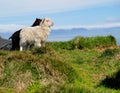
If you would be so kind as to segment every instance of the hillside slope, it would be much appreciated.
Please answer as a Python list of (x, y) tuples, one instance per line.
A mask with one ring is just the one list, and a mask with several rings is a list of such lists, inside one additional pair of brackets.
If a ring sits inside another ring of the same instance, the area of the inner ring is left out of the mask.
[[(120, 91), (120, 86), (119, 88), (120, 80), (119, 82), (120, 75), (119, 70), (120, 72), (120, 48), (116, 45), (114, 37), (111, 41), (111, 35), (106, 37), (100, 37), (84, 38), (82, 37), (82, 41), (86, 41), (85, 42), (84, 44), (79, 41), (81, 41), (81, 37), (78, 37), (70, 41), (66, 42), (48, 42), (46, 43), (46, 47), (38, 48), (36, 47), (29, 51), (25, 51), (21, 52), (17, 51), (6, 51), (0, 50), (0, 93), (119, 93)], [(109, 80), (111, 80), (111, 79), (116, 82), (114, 87), (114, 85), (113, 84), (109, 84)], [(99, 45), (97, 42), (97, 46), (93, 43), (98, 41), (99, 39)], [(103, 44), (101, 43), (106, 42), (107, 40), (107, 42), (102, 45)], [(88, 45), (90, 46), (86, 46), (86, 44)], [(110, 40), (111, 42), (108, 42)], [(92, 43), (94, 44), (89, 44)]]

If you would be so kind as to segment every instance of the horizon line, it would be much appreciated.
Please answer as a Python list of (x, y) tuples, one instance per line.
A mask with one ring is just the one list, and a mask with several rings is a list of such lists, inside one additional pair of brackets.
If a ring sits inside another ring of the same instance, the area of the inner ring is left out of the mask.
[[(119, 27), (120, 27), (120, 22), (116, 22), (114, 23), (107, 23), (101, 24), (87, 25), (73, 25), (63, 26), (59, 26), (53, 27), (50, 29), (54, 30), (65, 29), (67, 30), (68, 29), (80, 28), (89, 29), (87, 30), (92, 29), (108, 28)], [(14, 32), (22, 28), (29, 27), (27, 25), (23, 25), (13, 24), (0, 24), (0, 32)]]

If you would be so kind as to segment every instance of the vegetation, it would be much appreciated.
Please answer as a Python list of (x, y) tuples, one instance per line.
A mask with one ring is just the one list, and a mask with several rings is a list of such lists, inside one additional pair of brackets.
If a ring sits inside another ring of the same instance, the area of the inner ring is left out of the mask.
[(105, 48), (103, 47), (108, 47), (116, 45), (116, 40), (113, 36), (109, 35), (108, 36), (104, 36), (103, 38), (103, 36), (91, 37), (82, 37), (80, 36), (76, 37), (73, 39), (69, 41), (63, 42), (52, 42), (54, 49), (59, 49), (57, 48), (62, 49), (72, 50), (75, 49), (83, 49), (87, 48), (90, 49), (98, 47)]
[(46, 47), (42, 47), (40, 48), (36, 47), (29, 51), (25, 51), (21, 52), (17, 51), (6, 51), (0, 50), (0, 93), (119, 93), (120, 91), (120, 61), (119, 63), (120, 57), (120, 48), (116, 45), (116, 41), (114, 37), (110, 35), (103, 37), (99, 36), (95, 37), (77, 37), (72, 40), (63, 42), (48, 42), (46, 43)]

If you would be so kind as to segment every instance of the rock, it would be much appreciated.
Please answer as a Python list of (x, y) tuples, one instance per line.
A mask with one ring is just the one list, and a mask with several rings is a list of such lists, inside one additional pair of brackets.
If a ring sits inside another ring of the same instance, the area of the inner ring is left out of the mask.
[(11, 50), (12, 44), (12, 42), (10, 40), (4, 39), (1, 37), (0, 38), (0, 50)]

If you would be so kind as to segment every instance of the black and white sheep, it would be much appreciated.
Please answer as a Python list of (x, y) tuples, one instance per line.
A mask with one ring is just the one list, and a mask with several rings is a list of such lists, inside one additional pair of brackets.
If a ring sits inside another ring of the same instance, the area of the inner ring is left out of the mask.
[(27, 27), (21, 30), (20, 35), (20, 51), (28, 49), (28, 45), (30, 44), (34, 44), (34, 46), (36, 46), (41, 47), (47, 38), (51, 30), (50, 27), (53, 26), (54, 23), (48, 18), (44, 18), (40, 24), (39, 26), (31, 27)]
[[(22, 29), (19, 30), (12, 34), (12, 35), (9, 39), (13, 40), (12, 41), (12, 46), (11, 50), (20, 50), (20, 44), (19, 46), (20, 42), (20, 33)], [(39, 25), (41, 23), (42, 19), (36, 18), (35, 22), (33, 23), (32, 27)]]

